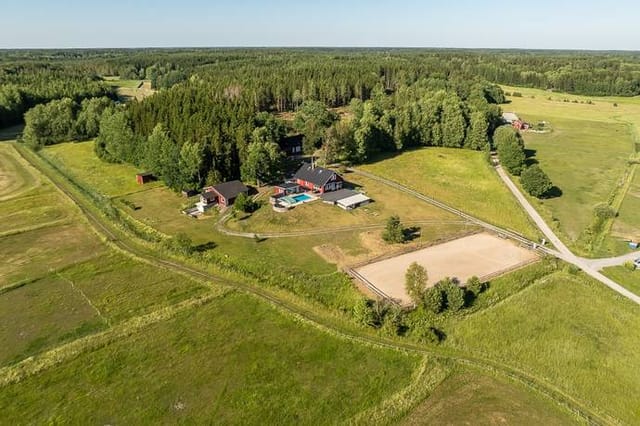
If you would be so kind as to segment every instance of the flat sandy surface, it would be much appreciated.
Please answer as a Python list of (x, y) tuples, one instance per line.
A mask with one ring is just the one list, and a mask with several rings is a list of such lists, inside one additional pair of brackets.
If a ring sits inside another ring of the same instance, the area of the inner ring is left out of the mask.
[(507, 270), (537, 259), (536, 253), (517, 245), (513, 242), (487, 233), (480, 233), (445, 243), (370, 264), (357, 269), (357, 272), (389, 296), (404, 303), (411, 303), (404, 289), (405, 273), (411, 263), (416, 262), (425, 267), (429, 277), (429, 285), (433, 285), (445, 277), (457, 278), (463, 284), (469, 277), (476, 276), (481, 277)]

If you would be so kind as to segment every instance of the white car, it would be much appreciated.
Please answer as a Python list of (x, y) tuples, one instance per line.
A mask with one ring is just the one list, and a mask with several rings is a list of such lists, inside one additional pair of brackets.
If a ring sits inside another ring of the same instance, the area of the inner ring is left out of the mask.
[(633, 263), (636, 268), (636, 269), (640, 269), (640, 258), (636, 258), (638, 259), (635, 259)]

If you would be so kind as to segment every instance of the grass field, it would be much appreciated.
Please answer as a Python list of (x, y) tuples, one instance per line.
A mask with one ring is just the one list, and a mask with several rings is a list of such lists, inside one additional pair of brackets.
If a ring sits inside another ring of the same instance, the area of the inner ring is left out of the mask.
[(501, 303), (472, 315), (446, 330), (448, 335), (446, 344), (516, 365), (545, 379), (598, 410), (626, 424), (637, 424), (640, 420), (636, 399), (629, 396), (640, 393), (640, 354), (637, 350), (640, 344), (638, 307), (602, 286), (584, 277), (557, 273), (510, 297), (506, 303)]
[(247, 218), (236, 219), (227, 223), (230, 228), (248, 232), (288, 232), (313, 229), (327, 229), (354, 226), (383, 225), (390, 215), (399, 214), (404, 222), (417, 221), (454, 221), (461, 220), (457, 216), (417, 200), (412, 197), (366, 177), (351, 173), (344, 175), (349, 184), (358, 187), (375, 201), (370, 204), (351, 211), (346, 211), (318, 200), (307, 204), (301, 205), (285, 213), (276, 213), (268, 203)]
[(25, 191), (35, 188), (39, 183), (33, 170), (28, 166), (24, 162), (15, 152), (13, 148), (8, 144), (0, 144), (0, 201), (18, 197)]
[(98, 313), (85, 301), (80, 292), (74, 289), (71, 284), (61, 277), (51, 275), (0, 295), (0, 339), (3, 343), (0, 347), (0, 365), (13, 362), (35, 354), (60, 342), (69, 340), (106, 327), (105, 323)]
[(137, 184), (135, 174), (141, 171), (132, 166), (123, 164), (111, 164), (101, 161), (94, 153), (94, 142), (83, 142), (79, 143), (64, 143), (45, 148), (42, 154), (55, 164), (61, 164), (74, 177), (102, 194), (110, 197), (119, 196), (149, 189), (160, 185), (160, 183), (150, 183), (143, 186)]
[(632, 239), (635, 241), (640, 241), (640, 169), (636, 169), (635, 175), (628, 192), (621, 205), (618, 218), (614, 221), (613, 230), (613, 234), (624, 239)]
[(144, 331), (21, 382), (0, 389), (0, 406), (5, 421), (36, 423), (59, 421), (69, 423), (205, 423), (213, 419), (220, 423), (253, 424), (307, 424), (340, 422), (367, 408), (377, 405), (387, 396), (407, 385), (419, 359), (394, 352), (370, 348), (339, 340), (283, 316), (270, 307), (247, 296), (231, 295), (203, 307), (150, 327)]
[[(625, 267), (621, 266), (616, 267), (605, 268), (603, 272), (604, 274), (629, 290), (637, 294), (640, 294), (640, 270), (631, 271)], [(637, 256), (640, 257), (640, 254)]]
[(155, 93), (155, 90), (151, 89), (151, 80), (133, 80), (121, 79), (116, 76), (103, 77), (106, 84), (115, 88), (117, 94), (121, 100), (126, 101), (134, 99), (141, 100)]
[[(610, 255), (624, 253), (624, 246), (610, 240), (591, 249), (585, 231), (592, 222), (594, 205), (603, 202), (610, 202), (623, 187), (628, 158), (634, 149), (640, 124), (640, 102), (633, 98), (594, 98), (547, 92), (543, 90), (505, 87), (506, 92), (519, 91), (523, 97), (509, 97), (511, 104), (503, 106), (503, 110), (516, 112), (525, 120), (534, 124), (540, 121), (547, 121), (553, 130), (547, 134), (523, 133), (527, 148), (535, 151), (535, 158), (562, 192), (561, 196), (538, 203), (537, 207), (549, 222), (557, 220), (556, 226), (566, 241), (582, 252), (591, 250), (598, 255)], [(632, 214), (635, 200), (632, 191), (625, 201), (626, 208), (620, 211), (620, 216), (614, 225), (614, 234), (618, 237), (637, 232), (637, 214)]]
[(513, 230), (536, 240), (538, 233), (508, 190), (488, 164), (483, 153), (474, 151), (442, 148), (427, 148), (407, 152), (362, 166), (361, 169), (388, 178), (491, 223)]
[(461, 425), (465, 424), (482, 425), (512, 424), (517, 425), (562, 425), (575, 424), (575, 419), (547, 400), (524, 389), (519, 385), (506, 380), (471, 371), (460, 371), (451, 375), (438, 386), (430, 396), (403, 419), (399, 424), (406, 425)]

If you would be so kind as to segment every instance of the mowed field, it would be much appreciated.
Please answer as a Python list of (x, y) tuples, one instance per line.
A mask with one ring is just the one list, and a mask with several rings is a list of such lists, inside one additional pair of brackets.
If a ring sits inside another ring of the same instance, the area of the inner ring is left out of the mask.
[(536, 253), (518, 246), (512, 242), (487, 233), (481, 233), (451, 241), (363, 266), (357, 269), (358, 273), (387, 295), (407, 305), (412, 302), (405, 289), (405, 274), (411, 263), (416, 262), (426, 268), (429, 278), (429, 285), (434, 285), (439, 281), (447, 277), (453, 278), (464, 284), (470, 277), (475, 276), (484, 278), (505, 272), (514, 268), (521, 267), (538, 259)]
[[(77, 208), (20, 158), (11, 144), (0, 145), (0, 162), (10, 157), (15, 179), (31, 182), (31, 186), (8, 181), (0, 189), (6, 198), (0, 204), (0, 215), (5, 203), (15, 201), (7, 188), (14, 188), (18, 197), (29, 197), (33, 191), (55, 194), (41, 199), (41, 208), (52, 204), (65, 213), (78, 232), (86, 234), (86, 241), (73, 239), (77, 251), (65, 257), (64, 237), (44, 239), (39, 234), (61, 228), (65, 233), (68, 225), (62, 222), (0, 238), (3, 251), (13, 246), (16, 256), (23, 255), (27, 247), (18, 247), (12, 238), (20, 235), (42, 250), (41, 264), (11, 264), (21, 282), (2, 274), (6, 283), (0, 292), (0, 339), (5, 343), (0, 350), (0, 404), (3, 421), (10, 423), (100, 423), (173, 422), (221, 419), (254, 423), (268, 419), (297, 424), (346, 419), (364, 409), (372, 409), (411, 382), (421, 359), (392, 351), (359, 346), (307, 327), (262, 302), (210, 283), (201, 283), (113, 251), (88, 229)], [(43, 362), (44, 370), (30, 374), (32, 366)], [(57, 360), (52, 366), (45, 361), (52, 357)], [(26, 367), (26, 376), (15, 374)]]
[(359, 167), (363, 170), (387, 178), (493, 224), (515, 231), (537, 241), (538, 232), (511, 194), (485, 159), (484, 153), (467, 150), (430, 147), (402, 153), (392, 157), (381, 159)]
[(638, 424), (640, 420), (636, 395), (640, 394), (640, 353), (637, 349), (640, 345), (640, 312), (638, 306), (582, 275), (576, 276), (561, 272), (539, 278), (534, 283), (506, 300), (443, 327), (447, 335), (446, 345), (509, 363), (543, 378), (609, 418), (612, 423)]
[(527, 148), (561, 191), (560, 195), (534, 204), (550, 223), (554, 223), (566, 242), (585, 254), (608, 255), (624, 253), (624, 246), (614, 240), (632, 236), (637, 226), (637, 215), (630, 212), (635, 200), (628, 197), (624, 202), (627, 206), (620, 214), (613, 227), (613, 239), (605, 240), (603, 244), (596, 241), (596, 247), (590, 247), (587, 230), (593, 219), (593, 209), (596, 204), (609, 202), (618, 196), (621, 202), (623, 189), (628, 169), (628, 158), (634, 152), (640, 123), (640, 102), (634, 99), (614, 98), (595, 98), (553, 93), (535, 89), (504, 87), (506, 92), (519, 91), (523, 97), (507, 97), (512, 103), (503, 106), (503, 110), (515, 112), (525, 120), (535, 124), (541, 121), (547, 121), (552, 129), (548, 134), (523, 133)]
[(180, 313), (170, 320), (153, 324), (141, 332), (80, 356), (59, 366), (17, 383), (0, 388), (0, 405), (5, 422), (36, 423), (50, 422), (111, 424), (124, 423), (209, 423), (260, 424), (311, 424), (340, 422), (381, 403), (384, 399), (410, 383), (413, 370), (419, 365), (419, 358), (342, 341), (296, 322), (253, 298), (232, 294), (192, 311)]

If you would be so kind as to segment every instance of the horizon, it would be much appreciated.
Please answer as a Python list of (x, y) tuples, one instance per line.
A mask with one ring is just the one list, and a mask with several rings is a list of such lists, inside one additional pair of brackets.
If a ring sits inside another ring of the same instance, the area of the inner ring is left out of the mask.
[(0, 29), (0, 50), (37, 49), (218, 48), (382, 48), (607, 51), (640, 51), (640, 32), (633, 19), (640, 14), (640, 5), (628, 0), (618, 0), (614, 5), (588, 1), (567, 0), (561, 4), (547, 0), (536, 3), (535, 8), (504, 8), (504, 4), (495, 0), (488, 0), (478, 4), (468, 0), (461, 0), (447, 4), (424, 4), (416, 0), (403, 0), (390, 6), (380, 1), (349, 0), (342, 2), (330, 0), (321, 4), (302, 4), (288, 0), (276, 0), (268, 4), (253, 0), (238, 0), (232, 3), (210, 4), (202, 0), (187, 0), (180, 4), (162, 0), (153, 3), (147, 0), (130, 4), (121, 0), (113, 0), (108, 6), (75, 0), (65, 1), (64, 7), (41, 0), (27, 0), (4, 6), (5, 23)]

